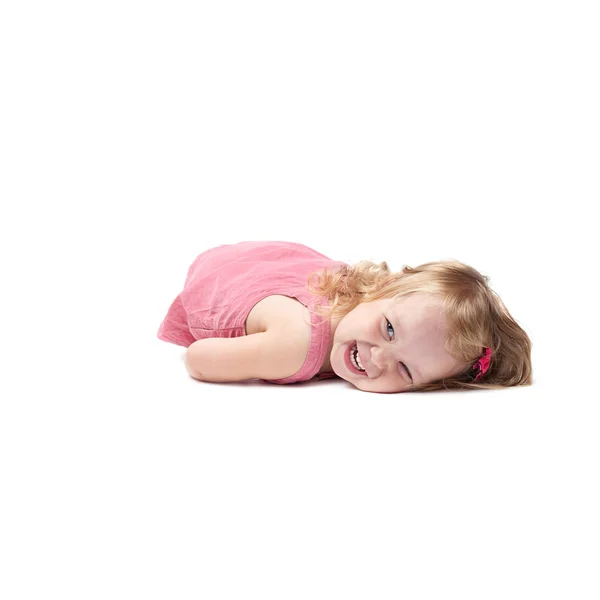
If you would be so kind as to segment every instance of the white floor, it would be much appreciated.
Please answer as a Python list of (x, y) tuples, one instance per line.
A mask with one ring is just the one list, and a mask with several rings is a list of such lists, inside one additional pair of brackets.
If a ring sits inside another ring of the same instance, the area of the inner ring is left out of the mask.
[[(104, 376), (100, 364), (95, 378), (75, 377), (62, 396), (36, 395), (5, 408), (3, 439), (5, 540), (10, 539), (10, 552), (3, 555), (4, 583), (12, 583), (13, 598), (44, 598), (44, 589), (62, 589), (67, 598), (243, 598), (250, 594), (265, 598), (444, 598), (444, 589), (461, 590), (467, 598), (596, 598), (600, 589), (597, 577), (599, 518), (597, 407), (585, 395), (555, 396), (546, 384), (497, 392), (446, 392), (430, 394), (373, 394), (361, 392), (341, 380), (279, 386), (257, 381), (235, 384), (206, 384), (189, 378), (182, 363), (184, 349), (157, 340), (140, 349), (129, 376)], [(145, 373), (134, 372), (144, 363)]]

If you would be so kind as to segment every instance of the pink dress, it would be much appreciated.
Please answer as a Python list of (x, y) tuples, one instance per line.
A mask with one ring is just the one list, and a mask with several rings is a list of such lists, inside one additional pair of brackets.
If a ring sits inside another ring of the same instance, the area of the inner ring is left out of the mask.
[[(299, 243), (279, 241), (251, 241), (215, 247), (204, 252), (197, 257), (189, 268), (183, 291), (174, 300), (156, 335), (161, 340), (187, 347), (197, 340), (212, 337), (237, 337), (246, 335), (245, 322), (253, 306), (267, 296), (277, 294), (295, 298), (310, 309), (314, 304), (327, 305), (327, 299), (310, 293), (307, 288), (308, 278), (313, 271), (348, 264), (340, 261), (335, 261)], [(286, 378), (266, 381), (282, 384), (293, 383), (313, 379), (326, 379), (337, 376), (332, 372), (317, 374), (323, 363), (330, 341), (330, 319), (326, 320), (310, 311), (311, 326), (309, 351), (304, 364), (298, 372)]]

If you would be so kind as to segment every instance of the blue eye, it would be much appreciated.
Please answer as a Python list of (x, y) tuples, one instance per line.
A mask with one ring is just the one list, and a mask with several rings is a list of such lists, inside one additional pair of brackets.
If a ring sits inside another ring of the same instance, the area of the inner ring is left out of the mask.
[(393, 331), (393, 325), (386, 319), (388, 326), (388, 331), (391, 326), (392, 329), (392, 333)]

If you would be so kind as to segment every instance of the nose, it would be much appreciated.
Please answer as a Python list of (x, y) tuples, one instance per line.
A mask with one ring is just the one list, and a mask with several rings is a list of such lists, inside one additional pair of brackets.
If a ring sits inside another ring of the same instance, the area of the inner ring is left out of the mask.
[(392, 354), (389, 350), (379, 347), (371, 347), (371, 362), (379, 371), (383, 371), (390, 368), (394, 360)]

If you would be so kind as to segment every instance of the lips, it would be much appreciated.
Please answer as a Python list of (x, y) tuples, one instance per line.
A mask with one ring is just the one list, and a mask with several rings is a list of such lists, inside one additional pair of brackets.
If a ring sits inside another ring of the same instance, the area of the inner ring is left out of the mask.
[(348, 345), (344, 354), (345, 363), (347, 367), (350, 372), (356, 375), (363, 376), (368, 376), (366, 371), (360, 371), (354, 367), (351, 361), (350, 356), (351, 351), (357, 342), (353, 341), (348, 344)]

